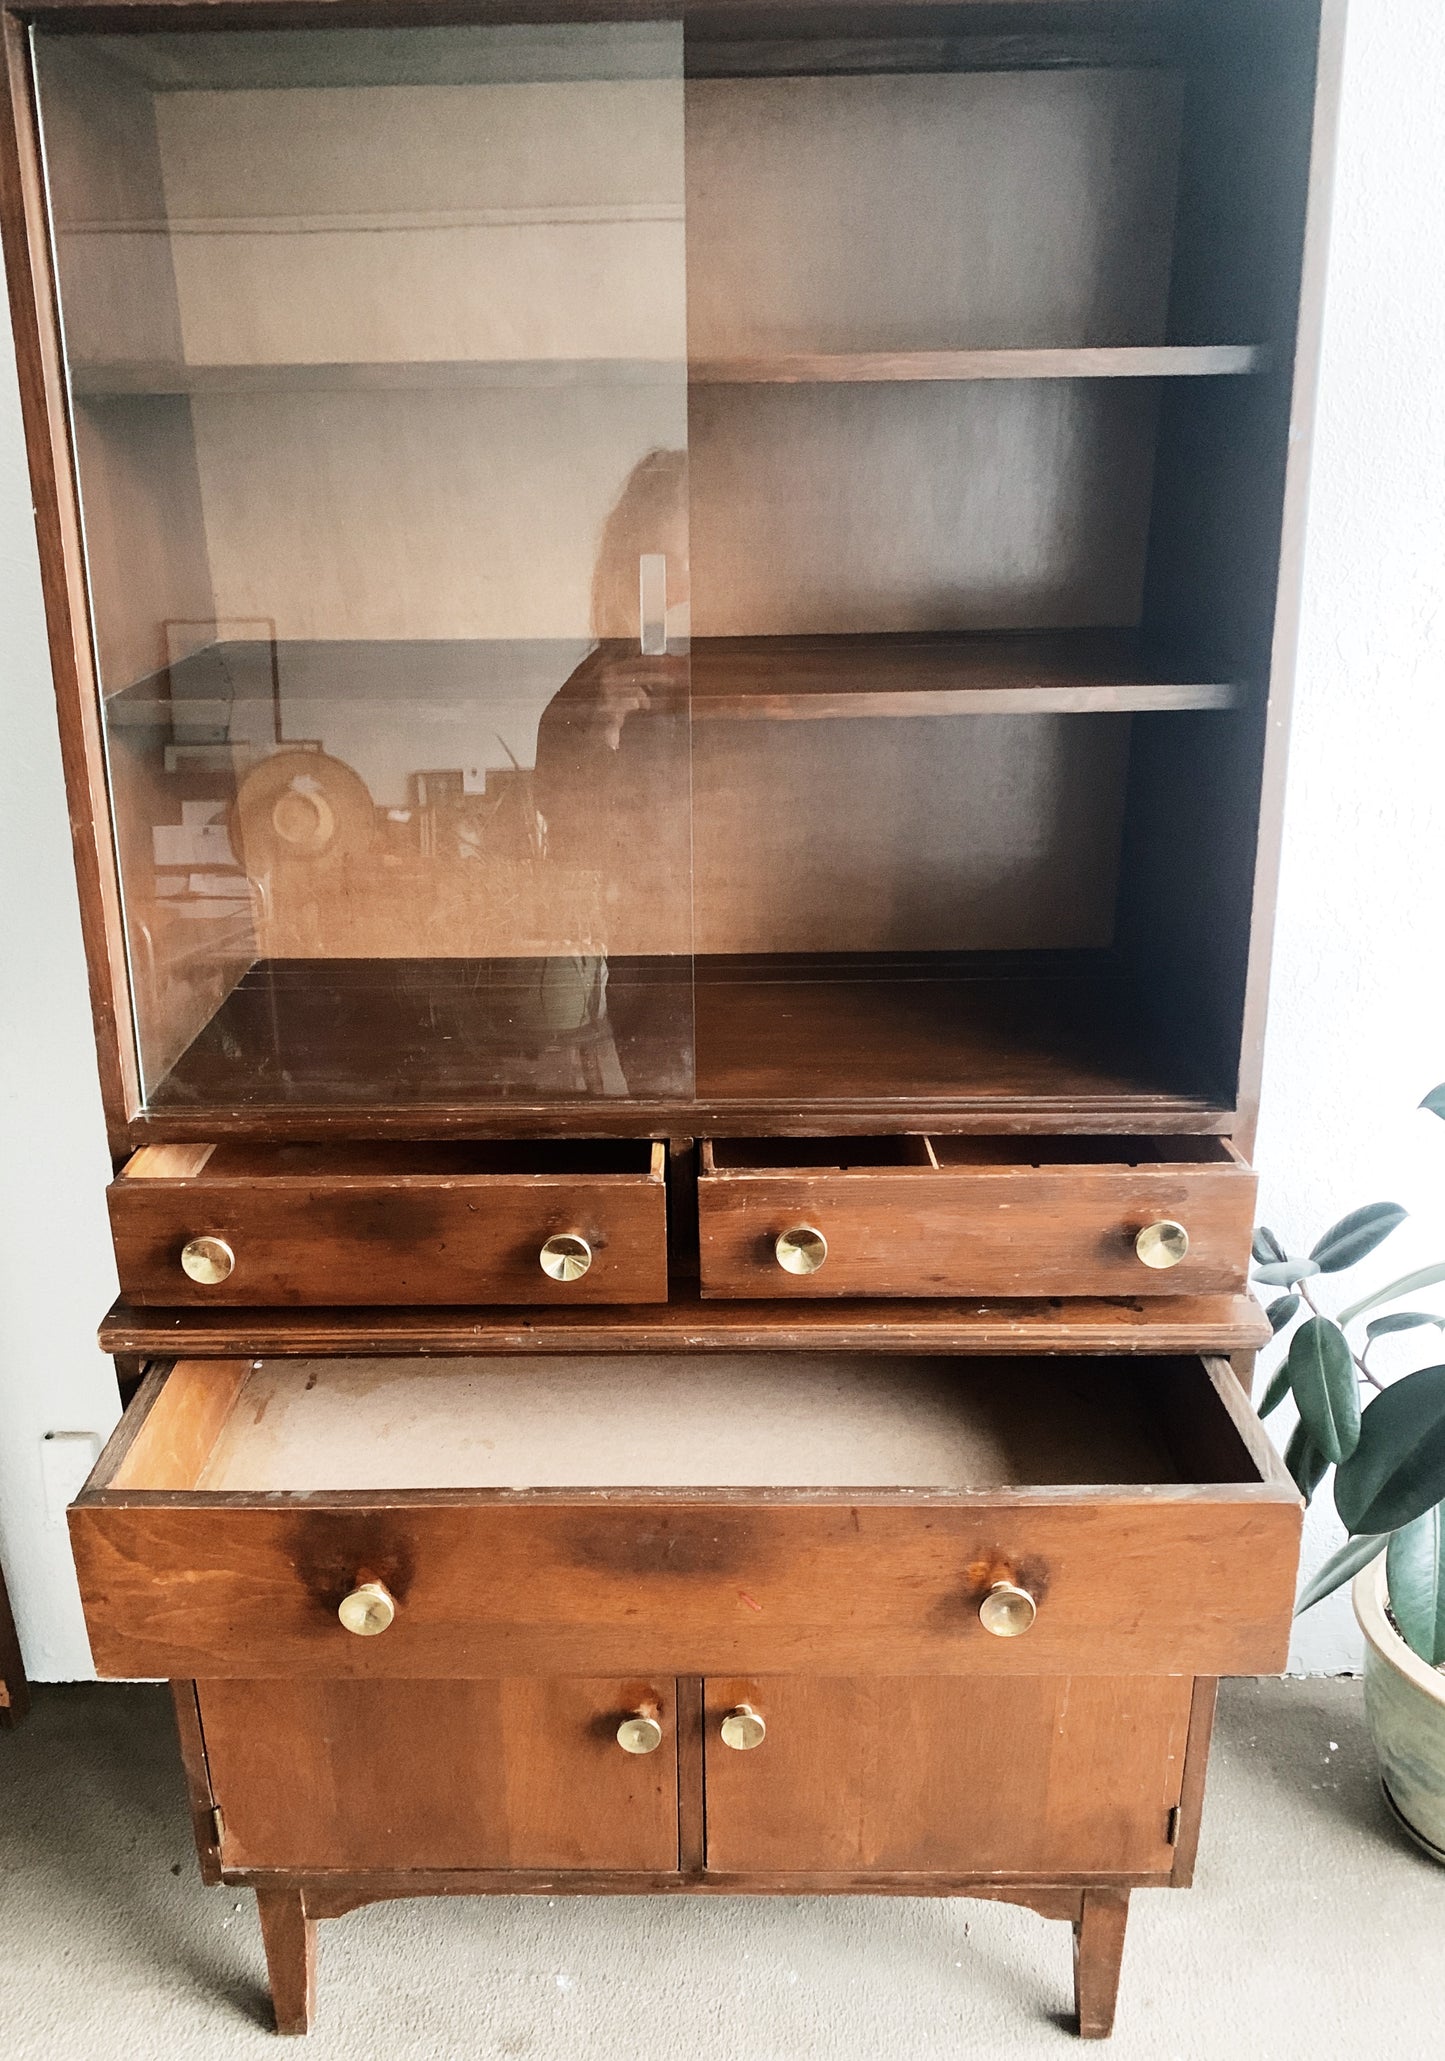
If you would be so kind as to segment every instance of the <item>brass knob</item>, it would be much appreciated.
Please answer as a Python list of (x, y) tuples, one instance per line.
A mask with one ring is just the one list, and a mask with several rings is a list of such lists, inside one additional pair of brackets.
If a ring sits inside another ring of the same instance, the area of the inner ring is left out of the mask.
[(1028, 1631), (1034, 1622), (1037, 1612), (1035, 1600), (1027, 1590), (1007, 1580), (995, 1581), (980, 1603), (978, 1615), (983, 1628), (990, 1633), (1001, 1638), (1016, 1638)]
[(766, 1723), (762, 1716), (749, 1704), (740, 1704), (722, 1719), (720, 1729), (723, 1745), (741, 1751), (749, 1751), (761, 1745), (766, 1737)]
[(635, 1713), (622, 1721), (617, 1728), (617, 1742), (624, 1752), (633, 1755), (647, 1755), (657, 1750), (663, 1741), (663, 1732), (661, 1724), (656, 1716), (648, 1713)]
[(364, 1637), (377, 1636), (390, 1627), (396, 1615), (395, 1600), (382, 1582), (371, 1579), (362, 1583), (344, 1598), (337, 1609), (343, 1627), (355, 1635)]
[(1190, 1241), (1186, 1228), (1176, 1221), (1163, 1220), (1140, 1229), (1135, 1240), (1135, 1249), (1138, 1257), (1145, 1266), (1155, 1270), (1166, 1270), (1179, 1264), (1188, 1254)]
[(592, 1263), (592, 1249), (587, 1239), (577, 1233), (560, 1233), (546, 1238), (539, 1255), (542, 1269), (552, 1279), (563, 1283), (577, 1280), (587, 1273)]
[(229, 1277), (235, 1267), (235, 1254), (228, 1241), (214, 1236), (201, 1236), (189, 1240), (182, 1248), (180, 1259), (183, 1272), (193, 1281), (202, 1285), (217, 1285)]
[(795, 1275), (804, 1276), (814, 1274), (824, 1265), (828, 1250), (826, 1238), (822, 1232), (811, 1226), (799, 1225), (783, 1231), (776, 1239), (774, 1248), (777, 1262), (783, 1270)]

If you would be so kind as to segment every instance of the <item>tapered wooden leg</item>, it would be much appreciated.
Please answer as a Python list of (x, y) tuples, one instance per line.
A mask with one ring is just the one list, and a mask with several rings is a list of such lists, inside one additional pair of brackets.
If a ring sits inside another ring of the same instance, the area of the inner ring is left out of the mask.
[(258, 1888), (257, 1901), (272, 1996), (276, 2030), (282, 2034), (304, 2034), (309, 2031), (314, 2008), (316, 1980), (316, 1920), (306, 1915), (303, 1889), (299, 1885), (283, 1884)]
[(1081, 1916), (1074, 1924), (1075, 1993), (1079, 2036), (1086, 2038), (1106, 2038), (1112, 2033), (1128, 1912), (1129, 1896), (1128, 1889), (1093, 1888), (1083, 1891)]

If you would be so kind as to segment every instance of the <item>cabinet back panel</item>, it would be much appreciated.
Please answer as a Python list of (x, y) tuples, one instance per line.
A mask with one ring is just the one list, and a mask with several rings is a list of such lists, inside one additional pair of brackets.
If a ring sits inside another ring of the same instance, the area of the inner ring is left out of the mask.
[(693, 631), (700, 636), (815, 634), (955, 629), (1133, 626), (1140, 617), (1158, 398), (1151, 381), (989, 381), (975, 384), (694, 388), (689, 410)]
[(1112, 939), (1131, 718), (1125, 716), (999, 716), (770, 724), (710, 721), (693, 729), (694, 940), (700, 953), (1010, 949), (1107, 945)]
[(1180, 88), (1177, 76), (1161, 70), (1082, 70), (690, 81), (687, 90), (688, 329), (691, 354), (712, 358), (766, 352), (1138, 344), (1164, 341), (1179, 142)]

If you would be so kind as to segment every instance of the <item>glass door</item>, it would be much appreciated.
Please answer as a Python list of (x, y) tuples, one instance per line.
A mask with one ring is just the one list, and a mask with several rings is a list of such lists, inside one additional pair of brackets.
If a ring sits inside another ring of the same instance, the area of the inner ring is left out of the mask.
[(36, 62), (135, 1022), (146, 1098), (155, 1109), (533, 1104), (689, 1096), (693, 1071), (682, 29), (671, 25), (76, 36), (36, 32)]

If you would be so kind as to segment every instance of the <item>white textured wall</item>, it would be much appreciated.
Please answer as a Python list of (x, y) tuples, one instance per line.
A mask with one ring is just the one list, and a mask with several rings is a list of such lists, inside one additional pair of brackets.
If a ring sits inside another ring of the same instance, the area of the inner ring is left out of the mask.
[(71, 1440), (46, 1440), (46, 1433), (108, 1432), (118, 1410), (114, 1370), (94, 1345), (94, 1326), (116, 1292), (103, 1195), (109, 1174), (41, 605), (38, 563), (8, 329), (0, 325), (0, 1552), (28, 1666), (36, 1679), (68, 1679), (91, 1671), (59, 1495), (87, 1449)]
[[(1265, 1216), (1288, 1242), (1306, 1240), (1357, 1203), (1393, 1198), (1415, 1218), (1358, 1270), (1320, 1293), (1338, 1307), (1368, 1286), (1445, 1254), (1445, 1125), (1413, 1107), (1445, 1074), (1445, 204), (1445, 11), (1438, 0), (1352, 0), (1305, 570), (1303, 634), (1287, 793), (1283, 874), (1259, 1144)], [(1342, 1596), (1314, 1611), (1297, 1626), (1297, 1664), (1312, 1671), (1356, 1665), (1359, 1643)], [(1310, 1552), (1316, 1560), (1338, 1540), (1326, 1496), (1310, 1517)], [(1421, 1364), (1432, 1351), (1406, 1342), (1395, 1365)], [(1445, 1310), (1445, 1290), (1417, 1305)]]
[[(1353, 0), (1305, 586), (1300, 683), (1288, 796), (1283, 889), (1260, 1146), (1266, 1215), (1285, 1236), (1304, 1239), (1360, 1201), (1393, 1197), (1415, 1215), (1361, 1276), (1445, 1256), (1445, 1125), (1412, 1111), (1421, 1094), (1445, 1075), (1445, 494), (1445, 14), (1436, 0)], [(0, 1531), (29, 1664), (40, 1679), (81, 1673), (86, 1654), (62, 1530), (47, 1524), (39, 1445), (46, 1430), (104, 1429), (114, 1415), (113, 1383), (91, 1341), (94, 1322), (114, 1291), (101, 1195), (106, 1171), (12, 370), (0, 361), (0, 882)], [(1358, 1648), (1341, 1598), (1302, 1622), (1296, 1661), (1309, 1670), (1353, 1666)], [(1315, 1558), (1333, 1543), (1325, 1510), (1310, 1524)]]

